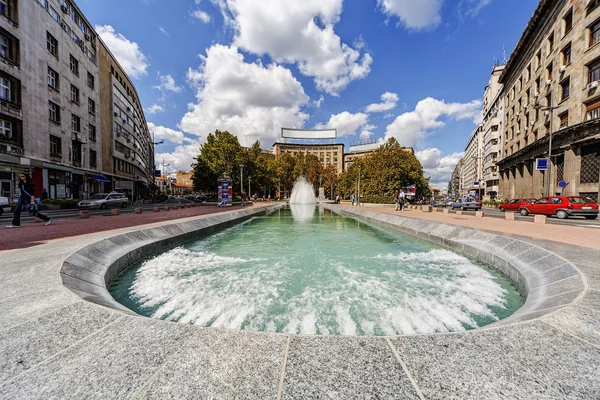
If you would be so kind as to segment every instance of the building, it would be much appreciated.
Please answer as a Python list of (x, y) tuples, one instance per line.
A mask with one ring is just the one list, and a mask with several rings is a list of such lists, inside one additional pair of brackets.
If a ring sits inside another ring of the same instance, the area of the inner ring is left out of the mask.
[(340, 174), (343, 172), (344, 164), (344, 144), (302, 144), (280, 143), (274, 143), (272, 152), (274, 156), (278, 156), (284, 153), (289, 153), (295, 156), (301, 153), (305, 154), (312, 154), (318, 157), (323, 166), (332, 165), (336, 168), (337, 173)]
[(483, 171), (481, 180), (485, 189), (483, 198), (487, 200), (493, 200), (498, 197), (499, 189), (499, 174), (496, 162), (500, 159), (501, 153), (504, 109), (501, 94), (502, 85), (498, 81), (505, 67), (496, 65), (493, 69), (489, 82), (484, 91), (483, 104), (483, 120), (482, 124), (483, 134), (483, 158), (482, 165)]
[[(503, 86), (502, 96), (505, 105), (502, 159), (498, 163), (500, 174), (500, 196), (504, 198), (523, 197), (533, 197), (558, 193), (589, 196), (598, 200), (600, 166), (600, 0), (542, 0), (539, 4), (502, 73), (499, 81)], [(535, 170), (535, 159), (548, 157), (551, 143), (550, 173)], [(558, 184), (562, 182), (567, 186), (563, 189)]]
[(481, 181), (483, 168), (483, 125), (479, 124), (472, 134), (470, 139), (465, 149), (465, 153), (461, 170), (462, 176), (461, 196), (472, 195), (481, 198), (484, 192), (485, 183)]
[(3, 196), (18, 197), (17, 178), (19, 173), (30, 173), (38, 190), (46, 188), (51, 198), (80, 197), (97, 190), (101, 186), (100, 167), (101, 148), (98, 134), (101, 127), (101, 119), (99, 115), (99, 99), (97, 53), (98, 38), (91, 25), (73, 2), (54, 0), (29, 1), (0, 1), (0, 190)]
[[(346, 169), (358, 158), (362, 158), (372, 153), (378, 149), (383, 143), (371, 140), (364, 141), (352, 142), (348, 153), (344, 154), (344, 169)], [(414, 150), (411, 146), (403, 149), (414, 154)]]
[(178, 171), (176, 174), (176, 182), (185, 186), (190, 188), (193, 187), (193, 171), (187, 171), (189, 172), (182, 171)]
[(463, 158), (457, 164), (454, 169), (449, 183), (448, 190), (448, 196), (453, 198), (457, 198), (462, 196), (462, 190), (461, 192), (462, 184), (462, 172)]

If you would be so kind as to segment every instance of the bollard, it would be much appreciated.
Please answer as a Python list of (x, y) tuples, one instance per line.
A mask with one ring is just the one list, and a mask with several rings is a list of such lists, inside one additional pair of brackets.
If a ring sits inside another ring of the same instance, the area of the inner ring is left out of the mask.
[(547, 216), (545, 215), (535, 215), (534, 218), (534, 223), (539, 224), (546, 224), (547, 220)]
[(422, 212), (424, 212), (428, 213), (432, 212), (432, 208), (434, 207), (428, 206), (423, 206), (422, 208)]
[(169, 211), (169, 206), (164, 206), (164, 211)]
[(79, 218), (90, 218), (90, 211), (88, 210), (80, 210), (79, 213)]
[(509, 220), (514, 221), (515, 219), (516, 213), (514, 212), (505, 212), (505, 220)]
[(483, 218), (484, 216), (484, 211), (476, 211), (476, 218)]
[(142, 214), (142, 209), (140, 208), (135, 208), (134, 213), (137, 214)]
[(153, 210), (153, 212), (159, 212), (160, 211), (158, 207), (154, 207)]
[(443, 211), (444, 214), (449, 214), (450, 210), (448, 208), (444, 208)]
[(120, 215), (120, 209), (112, 209), (111, 211), (111, 215), (115, 216), (116, 215)]
[(461, 216), (464, 214), (462, 210), (460, 211), (456, 211), (456, 215)]
[(431, 211), (434, 213), (436, 213), (440, 210), (436, 207), (433, 207)]

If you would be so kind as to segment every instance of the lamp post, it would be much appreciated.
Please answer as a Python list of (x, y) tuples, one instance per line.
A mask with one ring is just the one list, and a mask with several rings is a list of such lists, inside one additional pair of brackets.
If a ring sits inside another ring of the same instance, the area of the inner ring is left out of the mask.
[(160, 137), (158, 141), (155, 141), (155, 133), (153, 130), (152, 135), (152, 140), (149, 144), (151, 147), (151, 152), (152, 158), (150, 163), (148, 163), (152, 165), (151, 177), (152, 181), (152, 187), (153, 203), (155, 203), (156, 188), (155, 161), (155, 147), (156, 145), (160, 145), (164, 143), (164, 140), (160, 139)]
[(552, 106), (552, 91), (550, 91), (549, 104), (545, 107), (541, 106), (538, 101), (536, 96), (536, 102), (533, 107), (537, 110), (546, 112), (547, 110), (549, 113), (549, 138), (548, 161), (547, 178), (547, 182), (546, 195), (550, 197), (551, 173), (551, 168), (552, 160), (551, 162), (552, 152), (552, 134), (553, 136), (552, 127), (553, 111), (560, 107), (556, 106)]
[(164, 160), (163, 158), (162, 167), (162, 172), (164, 177), (165, 177), (164, 181), (163, 188), (166, 194), (167, 178), (166, 167), (168, 167), (171, 165), (169, 164), (165, 164)]
[(244, 201), (243, 190), (243, 170), (244, 166), (243, 164), (239, 164), (240, 170), (240, 183), (241, 201), (241, 205), (243, 206), (245, 205)]
[(360, 189), (361, 171), (361, 167), (359, 164), (358, 171), (358, 177), (357, 194), (357, 206), (361, 207), (360, 206)]
[(251, 178), (249, 175), (248, 180), (248, 194), (250, 198), (251, 196)]

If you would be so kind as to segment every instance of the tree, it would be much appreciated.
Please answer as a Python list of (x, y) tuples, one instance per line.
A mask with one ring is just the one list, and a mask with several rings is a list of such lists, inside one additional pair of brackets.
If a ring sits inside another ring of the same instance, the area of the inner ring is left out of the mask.
[(322, 184), (329, 198), (333, 198), (334, 196), (335, 190), (338, 183), (338, 179), (337, 170), (335, 166), (329, 163), (322, 171), (321, 176)]

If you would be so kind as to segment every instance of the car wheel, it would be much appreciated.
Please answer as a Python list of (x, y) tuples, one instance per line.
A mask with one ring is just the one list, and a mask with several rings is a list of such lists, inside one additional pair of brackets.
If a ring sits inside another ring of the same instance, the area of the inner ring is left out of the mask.
[(465, 211), (466, 210), (465, 207), (460, 207), (461, 209), (461, 211)]
[[(590, 220), (594, 220), (598, 218), (598, 216), (596, 215), (592, 215), (594, 216), (585, 216), (586, 219)], [(0, 214), (1, 216), (1, 212), (0, 210)]]
[(560, 219), (567, 219), (568, 217), (568, 215), (566, 211), (562, 210), (558, 210), (556, 213), (556, 216)]
[(127, 207), (127, 203), (122, 203), (121, 206), (121, 208), (126, 208)]
[(529, 215), (529, 211), (526, 209), (523, 208), (519, 210), (519, 212), (522, 216), (526, 216)]
[(503, 207), (498, 207), (498, 209), (500, 212), (504, 212), (505, 211)]
[(104, 209), (103, 210), (108, 208), (106, 203), (104, 203), (100, 205), (100, 209)]

